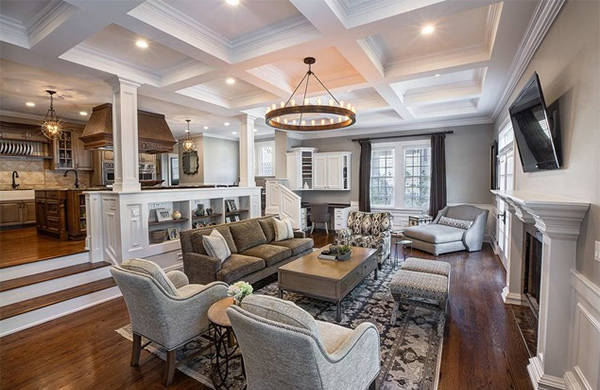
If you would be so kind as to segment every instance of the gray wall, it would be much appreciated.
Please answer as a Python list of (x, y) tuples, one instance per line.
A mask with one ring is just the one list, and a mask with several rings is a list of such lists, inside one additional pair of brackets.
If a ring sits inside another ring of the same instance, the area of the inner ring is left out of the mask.
[(204, 162), (204, 184), (231, 184), (239, 181), (239, 142), (237, 141), (204, 136), (203, 160)]
[[(490, 169), (490, 146), (493, 139), (493, 130), (491, 124), (453, 127), (454, 134), (446, 136), (446, 152), (448, 203), (455, 203), (492, 204), (492, 198), (489, 185)], [(302, 198), (307, 201), (342, 202), (358, 201), (358, 182), (360, 149), (359, 144), (350, 140), (354, 137), (337, 137), (302, 141), (302, 146), (315, 147), (321, 152), (334, 151), (352, 151), (352, 186), (350, 191), (302, 191)], [(386, 136), (397, 134), (408, 134), (412, 132), (390, 133), (369, 135), (369, 137)], [(450, 129), (430, 129), (431, 132), (440, 131)], [(389, 142), (394, 140), (383, 140), (379, 142)], [(420, 138), (404, 138), (407, 140)]]
[[(599, 68), (600, 2), (594, 1), (567, 1), (538, 49), (508, 102), (507, 106), (511, 103), (534, 71), (538, 71), (546, 103), (551, 104), (558, 99), (560, 106), (563, 165), (562, 169), (545, 172), (524, 173), (518, 156), (515, 163), (515, 189), (525, 191), (562, 196), (591, 203), (591, 208), (582, 224), (577, 249), (576, 269), (597, 285), (600, 285), (600, 264), (594, 260), (594, 240), (600, 240), (600, 96)], [(496, 135), (508, 116), (507, 107), (505, 107), (494, 124), (494, 130)]]

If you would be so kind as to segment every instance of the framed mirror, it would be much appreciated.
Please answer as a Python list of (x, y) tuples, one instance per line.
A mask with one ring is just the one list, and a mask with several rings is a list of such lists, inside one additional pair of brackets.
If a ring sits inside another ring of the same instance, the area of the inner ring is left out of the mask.
[(199, 168), (199, 162), (198, 155), (197, 151), (193, 150), (194, 151), (183, 152), (182, 161), (182, 165), (183, 173), (189, 175), (193, 175), (197, 173)]

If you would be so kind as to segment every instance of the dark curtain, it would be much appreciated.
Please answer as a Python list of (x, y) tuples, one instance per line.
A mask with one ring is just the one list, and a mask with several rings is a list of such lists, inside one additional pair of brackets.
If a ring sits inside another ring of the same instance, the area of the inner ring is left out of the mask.
[(438, 211), (445, 207), (447, 203), (446, 174), (445, 147), (445, 134), (433, 134), (431, 137), (431, 177), (430, 198), (429, 213), (434, 219), (437, 215)]
[(371, 165), (371, 143), (367, 140), (361, 140), (359, 143), (361, 148), (360, 157), (359, 182), (359, 211), (369, 212), (371, 211), (370, 202), (370, 187)]

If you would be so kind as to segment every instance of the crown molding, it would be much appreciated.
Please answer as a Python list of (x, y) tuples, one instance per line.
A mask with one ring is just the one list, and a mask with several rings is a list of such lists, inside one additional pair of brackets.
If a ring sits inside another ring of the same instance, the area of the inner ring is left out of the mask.
[(73, 14), (77, 12), (78, 8), (60, 0), (55, 0), (47, 3), (29, 20), (26, 23), (29, 33), (29, 38), (30, 46), (33, 47), (45, 38), (57, 28), (70, 18)]
[(357, 43), (362, 50), (369, 59), (380, 75), (383, 77), (385, 73), (385, 70), (382, 61), (382, 56), (383, 50), (382, 45), (375, 36), (370, 36), (363, 39), (358, 39)]
[(432, 121), (420, 123), (393, 125), (369, 126), (369, 128), (359, 128), (355, 129), (349, 128), (327, 132), (316, 132), (319, 134), (299, 134), (300, 140), (348, 137), (353, 137), (361, 135), (383, 134), (402, 131), (442, 129), (446, 128), (450, 129), (453, 127), (489, 124), (493, 123), (489, 117), (481, 117), (475, 118), (457, 119), (441, 121)]
[(288, 77), (282, 70), (275, 66), (271, 64), (267, 64), (251, 69), (247, 70), (247, 72), (260, 79), (290, 94), (291, 94), (293, 90), (291, 86)]
[(60, 56), (59, 58), (118, 76), (135, 81), (136, 83), (156, 86), (160, 86), (160, 75), (138, 66), (109, 56), (109, 55), (90, 46), (82, 43), (74, 47)]
[(229, 42), (232, 62), (235, 63), (269, 53), (273, 51), (278, 50), (285, 46), (294, 46), (306, 42), (321, 38), (322, 36), (314, 26), (303, 16), (299, 15), (279, 22), (271, 26), (235, 39)]
[(30, 48), (29, 39), (29, 35), (26, 26), (18, 20), (13, 18), (8, 17), (4, 15), (0, 15), (0, 40), (4, 42), (28, 49)]
[[(10, 117), (29, 120), (37, 121), (41, 125), (43, 121), (44, 115), (39, 115), (10, 110), (0, 109), (0, 118), (5, 116)], [(67, 117), (62, 116), (58, 115), (61, 119), (67, 122), (75, 124), (81, 124), (85, 125), (87, 122), (87, 120), (75, 119)]]
[(565, 2), (565, 0), (546, 0), (539, 1), (537, 7), (516, 53), (508, 72), (508, 77), (505, 88), (491, 116), (492, 120), (495, 121), (506, 105), (509, 99), (541, 43)]
[(488, 6), (488, 10), (486, 19), (485, 34), (485, 42), (488, 49), (490, 53), (492, 52), (497, 34), (502, 13), (503, 7), (503, 3), (499, 2)]
[(127, 13), (129, 15), (180, 40), (231, 64), (230, 57), (230, 42), (225, 38), (197, 22), (189, 16), (173, 7), (161, 0), (148, 0)]
[(406, 107), (411, 113), (416, 120), (440, 117), (447, 117), (461, 115), (472, 115), (477, 113), (479, 100), (479, 97), (468, 97), (465, 99), (450, 100), (424, 105), (415, 105)]
[(210, 66), (192, 59), (186, 59), (170, 67), (165, 69), (161, 73), (161, 87), (162, 87), (174, 84), (178, 82), (185, 81), (198, 76), (204, 75), (214, 71), (214, 68)]
[(234, 136), (229, 136), (220, 134), (216, 134), (212, 133), (203, 132), (199, 134), (204, 138), (210, 138), (227, 140), (239, 142), (239, 138)]
[(195, 85), (197, 86), (190, 87), (175, 91), (175, 93), (195, 99), (197, 99), (207, 103), (212, 104), (229, 109), (231, 109), (231, 102), (219, 95), (219, 93), (211, 89), (201, 85)]

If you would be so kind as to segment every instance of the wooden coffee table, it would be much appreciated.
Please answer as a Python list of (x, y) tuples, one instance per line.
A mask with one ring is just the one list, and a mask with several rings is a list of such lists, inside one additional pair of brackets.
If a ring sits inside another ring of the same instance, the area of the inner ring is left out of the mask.
[(356, 247), (352, 247), (352, 254), (350, 259), (345, 261), (323, 260), (317, 257), (321, 251), (328, 247), (325, 247), (297, 259), (279, 268), (278, 273), (279, 297), (282, 298), (284, 290), (301, 294), (322, 300), (336, 303), (337, 307), (336, 316), (336, 322), (341, 321), (341, 300), (347, 295), (361, 282), (365, 279), (367, 275), (374, 271), (374, 279), (377, 280), (377, 260), (375, 249)]

